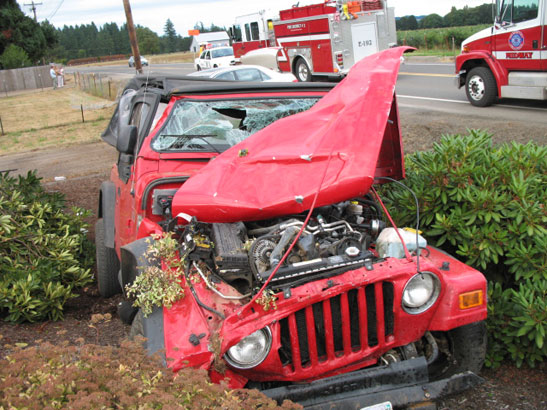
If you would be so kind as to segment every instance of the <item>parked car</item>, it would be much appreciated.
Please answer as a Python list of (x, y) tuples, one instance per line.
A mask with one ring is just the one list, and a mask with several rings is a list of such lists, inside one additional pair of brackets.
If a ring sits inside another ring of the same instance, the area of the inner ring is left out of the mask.
[[(145, 57), (141, 56), (140, 57), (141, 65), (144, 66), (148, 66), (149, 64), (148, 60)], [(135, 67), (135, 61), (134, 56), (130, 56), (128, 63), (129, 67)]]
[[(109, 180), (101, 184), (96, 228), (98, 290), (105, 298), (120, 292), (149, 272), (173, 278), (171, 269), (181, 269), (178, 294), (170, 307), (155, 307), (148, 316), (129, 301), (120, 304), (120, 316), (131, 324), (131, 333), (144, 335), (149, 352), (163, 352), (165, 363), (175, 371), (188, 366), (207, 370), (212, 382), (224, 382), (232, 388), (257, 388), (280, 403), (286, 398), (314, 408), (361, 408), (382, 403), (396, 407), (434, 399), (477, 384), (486, 349), (486, 280), (481, 273), (427, 243), (421, 235), (386, 225), (389, 214), (373, 185), (405, 178), (398, 110), (394, 91), (402, 48), (393, 48), (366, 58), (352, 67), (347, 77), (337, 85), (317, 83), (247, 83), (207, 80), (196, 77), (158, 78), (135, 77), (127, 87), (102, 138), (117, 149), (119, 155)], [(150, 248), (165, 233), (175, 240), (170, 262), (150, 255)]]
[(297, 82), (296, 77), (290, 73), (285, 73), (277, 72), (261, 66), (253, 65), (233, 65), (235, 66), (224, 67), (220, 67), (199, 71), (189, 74), (191, 76), (221, 80), (240, 81), (252, 81), (275, 82)]
[(198, 71), (205, 69), (228, 66), (231, 64), (235, 63), (235, 59), (234, 52), (232, 47), (219, 47), (215, 48), (207, 49), (201, 53), (199, 57), (195, 59), (195, 69)]

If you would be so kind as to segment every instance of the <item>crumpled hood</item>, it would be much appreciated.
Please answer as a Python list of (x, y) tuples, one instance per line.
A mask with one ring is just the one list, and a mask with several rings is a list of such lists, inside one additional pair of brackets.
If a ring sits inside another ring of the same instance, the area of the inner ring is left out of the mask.
[(307, 111), (277, 121), (221, 154), (186, 182), (175, 194), (172, 204), (173, 214), (185, 213), (205, 222), (232, 222), (267, 219), (278, 216), (304, 212), (310, 208), (316, 192), (320, 190), (316, 206), (323, 206), (366, 194), (376, 177), (381, 175), (402, 178), (404, 171), (394, 92), (401, 56), (408, 47), (400, 47), (387, 50), (365, 58), (353, 66), (346, 78)]

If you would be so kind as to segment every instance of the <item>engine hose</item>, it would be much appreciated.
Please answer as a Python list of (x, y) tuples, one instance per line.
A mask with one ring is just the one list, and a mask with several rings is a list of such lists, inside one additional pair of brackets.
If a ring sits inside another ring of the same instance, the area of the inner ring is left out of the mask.
[(188, 278), (188, 273), (190, 269), (190, 264), (191, 263), (187, 262), (185, 271), (185, 275), (186, 281), (197, 304), (204, 309), (219, 316), (223, 321), (225, 318), (224, 314), (204, 304), (199, 298), (195, 290), (189, 277)]
[(357, 198), (356, 201), (362, 204), (365, 204), (371, 206), (376, 209), (377, 215), (379, 218), (382, 214), (382, 212), (380, 207), (375, 201), (359, 198)]
[(278, 264), (282, 257), (285, 249), (289, 244), (292, 239), (298, 234), (300, 228), (294, 227), (288, 228), (284, 231), (279, 242), (275, 247), (270, 256), (270, 266), (274, 266)]
[(256, 236), (268, 234), (273, 231), (277, 229), (278, 229), (281, 224), (277, 224), (269, 227), (258, 228), (248, 231), (248, 235), (251, 236)]
[(424, 334), (424, 336), (428, 342), (431, 347), (432, 351), (430, 357), (427, 358), (427, 364), (430, 365), (437, 360), (439, 353), (439, 349), (436, 341), (432, 334), (429, 331)]

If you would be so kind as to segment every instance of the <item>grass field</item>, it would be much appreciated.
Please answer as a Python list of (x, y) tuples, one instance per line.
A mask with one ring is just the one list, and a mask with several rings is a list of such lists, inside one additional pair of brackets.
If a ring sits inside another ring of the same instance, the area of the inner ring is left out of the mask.
[[(13, 96), (0, 98), (0, 116), (5, 135), (0, 135), (0, 154), (19, 152), (55, 146), (99, 140), (101, 132), (105, 129), (115, 107), (115, 103), (87, 94), (74, 88), (66, 87), (62, 89), (42, 91), (38, 90)], [(85, 122), (82, 122), (82, 107)]]

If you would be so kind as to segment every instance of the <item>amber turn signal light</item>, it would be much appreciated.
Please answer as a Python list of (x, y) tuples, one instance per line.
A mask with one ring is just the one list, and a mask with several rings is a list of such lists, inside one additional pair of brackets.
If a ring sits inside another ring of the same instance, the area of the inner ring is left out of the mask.
[(477, 290), (471, 292), (463, 293), (459, 295), (459, 309), (463, 310), (479, 306), (483, 304), (483, 290)]

